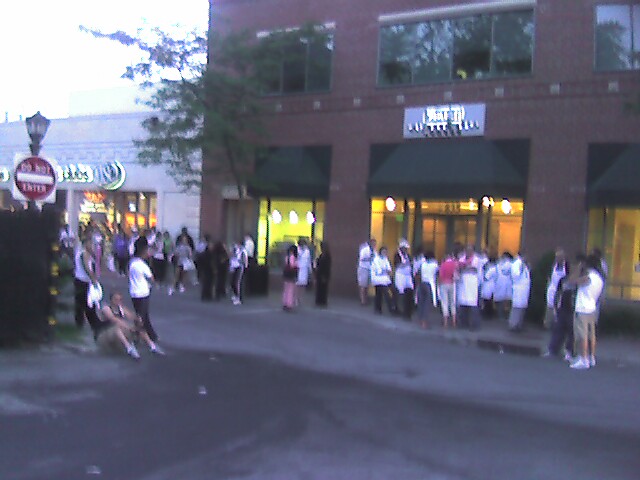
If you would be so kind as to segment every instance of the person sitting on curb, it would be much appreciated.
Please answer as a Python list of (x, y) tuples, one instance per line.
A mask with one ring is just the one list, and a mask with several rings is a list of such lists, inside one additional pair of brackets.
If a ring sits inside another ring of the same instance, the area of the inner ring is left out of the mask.
[(113, 292), (110, 297), (110, 302), (101, 309), (102, 319), (100, 326), (96, 329), (95, 336), (96, 343), (102, 348), (107, 349), (119, 349), (120, 346), (124, 347), (128, 355), (137, 360), (140, 356), (135, 346), (134, 341), (141, 337), (148, 346), (151, 352), (158, 355), (165, 355), (164, 351), (154, 342), (150, 338), (145, 329), (140, 318), (127, 308), (123, 304), (122, 294), (118, 292)]

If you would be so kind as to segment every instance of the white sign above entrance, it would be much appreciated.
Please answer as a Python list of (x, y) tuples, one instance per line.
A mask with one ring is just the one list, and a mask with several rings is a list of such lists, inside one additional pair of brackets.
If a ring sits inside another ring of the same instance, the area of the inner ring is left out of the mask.
[(483, 136), (485, 127), (486, 104), (446, 104), (409, 108), (405, 109), (403, 131), (404, 138), (443, 137), (468, 136)]

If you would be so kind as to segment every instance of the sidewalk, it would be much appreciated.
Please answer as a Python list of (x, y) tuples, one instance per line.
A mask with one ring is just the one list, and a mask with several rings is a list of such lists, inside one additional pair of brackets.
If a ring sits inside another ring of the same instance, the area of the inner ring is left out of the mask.
[[(540, 356), (545, 351), (551, 333), (528, 323), (524, 331), (517, 333), (508, 331), (505, 320), (494, 319), (482, 320), (481, 328), (476, 331), (461, 329), (443, 329), (440, 325), (441, 318), (439, 314), (431, 319), (432, 328), (426, 329), (421, 328), (416, 321), (409, 322), (400, 317), (392, 316), (387, 313), (380, 315), (374, 313), (372, 304), (365, 307), (361, 306), (356, 298), (350, 298), (336, 295), (330, 296), (328, 308), (315, 308), (314, 303), (314, 292), (307, 292), (304, 299), (302, 313), (306, 310), (313, 310), (314, 315), (329, 315), (345, 321), (365, 323), (377, 328), (405, 334), (423, 335), (462, 345), (488, 349), (502, 353), (509, 353), (533, 356)], [(597, 351), (598, 360), (619, 365), (640, 365), (640, 338), (626, 338), (607, 336), (598, 337)], [(273, 285), (268, 296), (247, 296), (244, 307), (272, 310), (276, 312), (281, 310), (281, 289)], [(126, 279), (107, 273), (101, 281), (110, 291), (114, 285), (126, 292)], [(199, 302), (199, 291), (196, 286), (179, 295), (188, 301)], [(91, 341), (83, 345), (78, 345), (73, 348), (92, 350), (93, 346)], [(152, 294), (167, 296), (164, 290)]]

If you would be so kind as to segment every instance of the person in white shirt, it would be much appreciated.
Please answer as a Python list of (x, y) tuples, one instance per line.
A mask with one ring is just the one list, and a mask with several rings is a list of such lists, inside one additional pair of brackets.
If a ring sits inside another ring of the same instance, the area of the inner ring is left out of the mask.
[(459, 308), (458, 317), (460, 326), (472, 329), (478, 329), (480, 322), (478, 307), (479, 294), (478, 277), (478, 271), (480, 267), (480, 259), (476, 254), (473, 246), (469, 245), (465, 250), (465, 252), (460, 258), (458, 263), (460, 275), (457, 292), (457, 299)]
[(158, 337), (151, 323), (149, 311), (151, 284), (155, 281), (152, 273), (146, 261), (149, 255), (149, 248), (148, 243), (145, 237), (141, 237), (135, 242), (134, 249), (134, 255), (129, 265), (129, 291), (136, 314), (141, 318), (144, 327), (149, 337), (153, 342), (157, 342)]
[(61, 252), (72, 258), (75, 245), (75, 237), (68, 224), (65, 224), (61, 229), (59, 235), (59, 240)]
[(418, 318), (423, 328), (428, 328), (429, 324), (428, 317), (437, 309), (437, 296), (436, 281), (438, 269), (438, 264), (432, 251), (428, 251), (424, 256), (424, 261), (421, 263), (418, 275), (420, 282), (418, 289)]
[(408, 320), (410, 320), (415, 305), (414, 290), (414, 283), (411, 257), (409, 251), (410, 245), (406, 239), (401, 239), (399, 243), (398, 251), (394, 257), (394, 265), (395, 269), (394, 284), (399, 297), (398, 304), (401, 305), (402, 315)]
[(254, 265), (256, 263), (255, 254), (255, 243), (251, 235), (247, 234), (244, 239), (244, 247), (247, 254), (248, 262), (250, 266)]
[(520, 252), (514, 260), (511, 268), (512, 290), (512, 301), (511, 310), (508, 321), (508, 326), (510, 331), (521, 331), (523, 327), (524, 315), (528, 305), (531, 285), (529, 268), (525, 258), (524, 253)]
[(555, 254), (555, 260), (548, 280), (546, 294), (547, 309), (545, 313), (544, 324), (545, 328), (550, 328), (555, 319), (556, 298), (556, 294), (560, 280), (566, 276), (568, 271), (564, 250), (560, 248), (557, 248)]
[(360, 296), (361, 305), (367, 305), (367, 292), (371, 279), (371, 265), (375, 255), (376, 243), (376, 239), (371, 239), (366, 243), (365, 243), (360, 246), (358, 259), (357, 280)]
[(578, 286), (575, 305), (574, 332), (578, 355), (570, 367), (574, 369), (587, 369), (595, 366), (596, 336), (595, 329), (598, 313), (598, 302), (603, 292), (604, 284), (604, 279), (600, 271), (600, 259), (594, 255), (589, 255), (586, 261), (586, 268), (574, 282)]
[(375, 255), (371, 265), (371, 282), (375, 289), (374, 311), (381, 314), (383, 298), (385, 299), (389, 312), (395, 314), (397, 309), (394, 303), (394, 298), (391, 289), (391, 275), (392, 269), (388, 257), (388, 249), (384, 246), (380, 248), (379, 253)]
[(98, 284), (95, 267), (96, 263), (94, 258), (93, 241), (91, 237), (86, 237), (81, 246), (75, 254), (74, 263), (75, 308), (75, 322), (78, 328), (82, 328), (84, 324), (85, 318), (94, 332), (99, 324), (99, 320), (96, 309), (96, 305), (89, 305), (88, 300), (89, 286)]
[(495, 290), (497, 274), (497, 265), (495, 257), (491, 256), (483, 266), (482, 269), (482, 280), (480, 288), (481, 306), (481, 313), (486, 317), (491, 317), (494, 312), (494, 305), (493, 298)]
[(512, 288), (511, 269), (512, 257), (509, 252), (504, 252), (501, 256), (496, 267), (497, 273), (494, 292), (494, 303), (499, 317), (508, 318), (509, 307), (512, 297)]
[(232, 289), (232, 303), (237, 306), (242, 304), (242, 285), (244, 273), (248, 266), (248, 260), (246, 252), (242, 243), (238, 242), (233, 245), (232, 254), (230, 258), (231, 287)]
[(304, 295), (304, 292), (308, 285), (312, 270), (312, 265), (311, 252), (305, 239), (301, 238), (298, 242), (298, 256), (297, 260), (298, 266), (298, 274), (296, 283), (297, 287), (297, 300), (299, 304)]

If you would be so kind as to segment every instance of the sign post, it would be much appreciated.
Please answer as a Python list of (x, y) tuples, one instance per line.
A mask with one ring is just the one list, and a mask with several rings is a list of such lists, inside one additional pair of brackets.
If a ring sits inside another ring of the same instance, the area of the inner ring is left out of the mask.
[(14, 199), (22, 201), (28, 201), (54, 203), (56, 190), (56, 171), (54, 166), (50, 161), (39, 156), (29, 155), (31, 156), (18, 155), (15, 159), (15, 168), (13, 178), (14, 179), (12, 193)]

